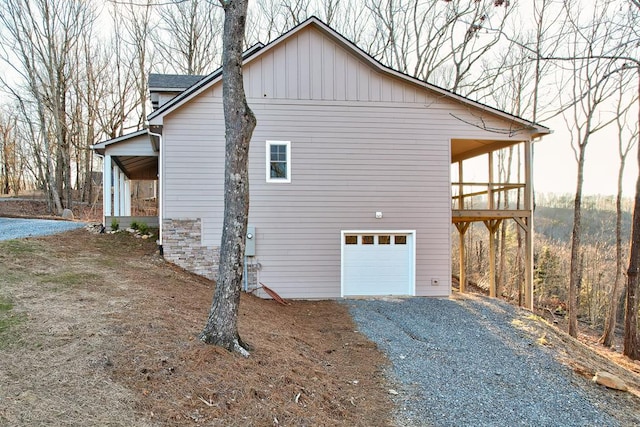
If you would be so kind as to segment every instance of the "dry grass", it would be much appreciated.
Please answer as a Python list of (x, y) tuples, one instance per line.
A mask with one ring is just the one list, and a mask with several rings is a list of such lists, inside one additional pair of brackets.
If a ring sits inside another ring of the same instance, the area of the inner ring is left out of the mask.
[[(0, 425), (23, 426), (43, 425), (158, 426), (205, 425), (235, 426), (314, 425), (389, 426), (393, 408), (381, 370), (387, 362), (371, 343), (357, 332), (344, 306), (331, 301), (295, 302), (288, 307), (243, 294), (239, 324), (242, 337), (256, 348), (248, 360), (196, 340), (205, 320), (213, 291), (213, 283), (175, 268), (161, 260), (152, 241), (136, 239), (126, 233), (99, 236), (78, 230), (55, 236), (0, 242)], [(524, 322), (539, 344), (553, 349), (559, 359), (586, 377), (603, 368), (622, 376), (632, 388), (631, 393), (621, 395), (612, 409), (620, 420), (635, 420), (640, 394), (640, 365), (595, 343), (597, 337), (583, 333), (580, 343), (541, 320), (533, 318)], [(0, 202), (0, 215), (44, 216), (42, 202)]]
[(311, 425), (388, 425), (392, 408), (381, 371), (386, 361), (373, 344), (357, 333), (345, 307), (334, 302), (295, 302), (287, 307), (243, 294), (241, 305), (240, 328), (242, 337), (256, 348), (248, 360), (196, 340), (205, 320), (214, 284), (164, 263), (155, 252), (155, 244), (123, 234), (95, 235), (79, 230), (56, 236), (0, 243), (0, 296), (11, 305), (5, 312), (23, 319), (11, 325), (12, 340), (0, 350), (0, 425), (110, 425), (135, 426), (158, 425)]

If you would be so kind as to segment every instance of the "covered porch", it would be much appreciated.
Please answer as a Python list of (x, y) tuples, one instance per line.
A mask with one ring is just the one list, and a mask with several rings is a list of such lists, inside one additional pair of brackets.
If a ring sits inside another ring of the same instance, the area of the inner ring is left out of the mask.
[[(532, 139), (549, 132), (541, 132), (522, 139), (498, 140), (455, 139), (451, 140), (452, 222), (458, 231), (459, 281), (459, 289), (463, 294), (467, 289), (467, 246), (465, 236), (471, 224), (481, 222), (486, 226), (489, 251), (488, 255), (489, 273), (489, 293), (492, 298), (497, 296), (496, 272), (496, 235), (502, 223), (511, 220), (515, 222), (524, 235), (523, 255), (524, 275), (519, 286), (523, 286), (523, 306), (533, 310), (533, 202)], [(518, 150), (518, 164), (505, 168), (504, 164), (497, 165), (499, 158), (501, 163), (505, 161), (505, 152), (511, 147)], [(471, 174), (465, 174), (465, 168), (475, 176), (471, 179), (466, 178)], [(482, 169), (482, 179), (477, 179), (478, 169)]]
[[(158, 175), (159, 144), (157, 138), (151, 135), (145, 129), (97, 144), (92, 147), (103, 159), (103, 224), (108, 228), (117, 223), (119, 228), (129, 227), (133, 222), (144, 223), (151, 227), (159, 227), (158, 202), (159, 198)], [(132, 207), (132, 195), (135, 202)]]

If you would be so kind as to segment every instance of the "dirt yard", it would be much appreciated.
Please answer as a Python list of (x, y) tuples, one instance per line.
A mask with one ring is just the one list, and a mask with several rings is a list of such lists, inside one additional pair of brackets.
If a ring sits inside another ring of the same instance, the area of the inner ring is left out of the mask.
[[(52, 214), (41, 194), (32, 194), (34, 195), (22, 196), (16, 198), (0, 196), (0, 216), (5, 217), (34, 218), (49, 219), (60, 219), (60, 216)], [(102, 221), (102, 205), (97, 203), (91, 204), (78, 203), (74, 205), (72, 210), (76, 220), (98, 222)]]
[(248, 359), (202, 344), (197, 338), (206, 318), (213, 291), (213, 283), (170, 266), (157, 254), (154, 241), (134, 238), (127, 233), (96, 235), (82, 229), (50, 237), (0, 242), (0, 425), (103, 425), (107, 426), (186, 425), (257, 426), (350, 425), (371, 426), (389, 425), (392, 406), (382, 372), (386, 359), (354, 327), (345, 307), (335, 302), (295, 302), (289, 307), (243, 294), (239, 327), (243, 338), (256, 348)]
[[(383, 372), (388, 362), (375, 346), (358, 333), (345, 307), (337, 302), (293, 302), (289, 307), (242, 294), (240, 326), (241, 336), (256, 348), (248, 359), (203, 344), (196, 339), (204, 324), (213, 293), (213, 283), (165, 263), (156, 250), (154, 239), (142, 240), (125, 233), (97, 235), (82, 229), (54, 236), (0, 242), (0, 425), (22, 426), (45, 425), (158, 426), (204, 425), (225, 426), (289, 426), (320, 425), (379, 426), (392, 425), (393, 404)], [(632, 389), (620, 406), (622, 410), (640, 411), (640, 364), (595, 344), (598, 335), (586, 329), (579, 342), (541, 320), (533, 323), (542, 344), (554, 348), (558, 359), (589, 379), (596, 370), (606, 368), (625, 379)], [(45, 203), (26, 201), (0, 201), (0, 216), (47, 217)], [(77, 217), (90, 221), (94, 211), (79, 211)]]

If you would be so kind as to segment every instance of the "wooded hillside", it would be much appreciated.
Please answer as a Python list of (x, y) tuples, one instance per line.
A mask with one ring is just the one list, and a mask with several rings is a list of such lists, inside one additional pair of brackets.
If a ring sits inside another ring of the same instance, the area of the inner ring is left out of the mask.
[[(563, 317), (567, 308), (571, 238), (573, 226), (573, 200), (571, 195), (543, 194), (536, 197), (537, 205), (534, 213), (535, 235), (534, 271), (535, 289), (535, 303), (537, 308), (548, 309)], [(581, 254), (582, 277), (580, 288), (578, 317), (594, 327), (603, 329), (616, 272), (616, 236), (615, 232), (616, 216), (615, 199), (609, 196), (586, 196), (583, 201), (582, 223), (583, 231), (583, 247)], [(521, 259), (509, 256), (517, 252), (518, 238), (517, 227), (512, 223), (507, 223), (504, 243), (498, 240), (498, 282), (501, 290), (499, 295), (516, 302), (520, 299), (518, 271), (522, 269)], [(483, 289), (488, 287), (488, 264), (487, 229), (481, 224), (474, 224), (468, 242), (471, 248), (468, 262), (472, 269), (470, 279)], [(623, 254), (627, 254), (631, 227), (631, 200), (623, 200), (622, 233)], [(621, 322), (624, 314), (624, 305), (618, 311), (618, 321)], [(457, 260), (454, 260), (453, 272), (457, 270)]]

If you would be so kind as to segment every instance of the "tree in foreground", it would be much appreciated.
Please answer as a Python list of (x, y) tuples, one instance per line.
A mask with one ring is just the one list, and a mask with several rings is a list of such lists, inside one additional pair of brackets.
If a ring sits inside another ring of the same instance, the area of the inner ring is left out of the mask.
[[(625, 304), (625, 321), (623, 353), (630, 358), (636, 360), (640, 359), (640, 350), (637, 327), (638, 327), (638, 278), (640, 258), (640, 171), (639, 173), (636, 184), (631, 237), (629, 261), (629, 266), (627, 272), (627, 288)], [(640, 61), (635, 63), (638, 79), (638, 101), (640, 104)], [(639, 144), (638, 155), (638, 164), (640, 167), (640, 146)], [(640, 108), (638, 114), (638, 123), (640, 123)], [(638, 138), (640, 145), (640, 132)], [(640, 2), (637, 7), (640, 8)]]
[[(623, 105), (624, 101), (624, 96), (628, 89), (622, 77), (619, 82), (618, 93), (618, 98), (616, 108), (616, 121), (618, 137), (618, 153), (620, 161), (618, 171), (617, 183), (616, 206), (615, 238), (616, 240), (616, 263), (615, 278), (609, 301), (609, 306), (605, 322), (603, 334), (599, 341), (606, 347), (612, 346), (615, 336), (615, 331), (618, 308), (622, 294), (623, 270), (622, 237), (622, 190), (625, 167), (628, 155), (635, 144), (635, 139), (638, 132), (638, 123), (630, 124), (634, 121), (628, 117), (629, 107)], [(629, 133), (628, 138), (625, 138), (625, 130)], [(631, 128), (635, 125), (635, 129)]]
[(237, 321), (243, 275), (245, 243), (249, 206), (248, 157), (249, 145), (256, 122), (255, 116), (247, 104), (243, 83), (242, 66), (242, 51), (248, 4), (248, 0), (220, 0), (225, 13), (223, 35), (222, 77), (223, 81), (223, 106), (225, 122), (225, 151), (224, 218), (220, 254), (218, 277), (212, 304), (206, 325), (199, 337), (203, 342), (220, 346), (247, 356), (249, 348), (239, 337)]

